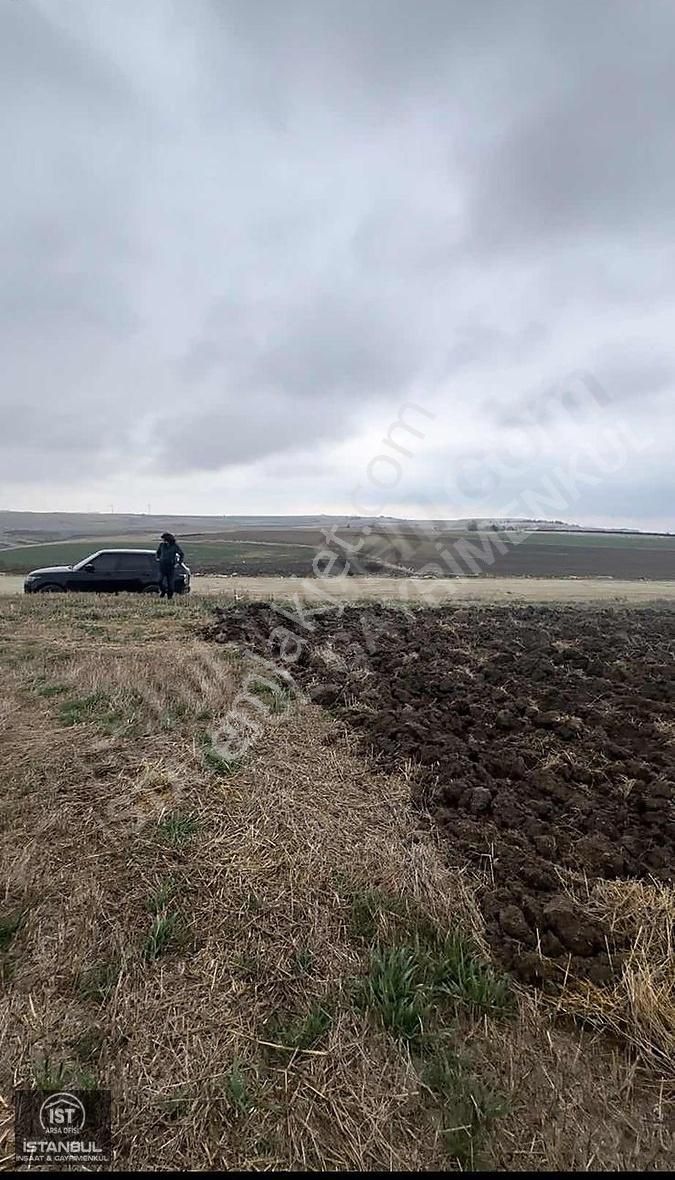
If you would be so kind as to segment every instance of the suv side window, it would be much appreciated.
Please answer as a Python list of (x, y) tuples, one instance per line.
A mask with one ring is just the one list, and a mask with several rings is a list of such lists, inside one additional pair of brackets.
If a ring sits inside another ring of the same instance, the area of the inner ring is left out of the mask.
[(93, 559), (94, 570), (98, 573), (104, 573), (113, 572), (117, 569), (118, 563), (118, 555), (111, 552), (102, 552)]
[(149, 555), (140, 553), (130, 553), (119, 555), (120, 562), (119, 569), (125, 572), (147, 575), (155, 572), (157, 563), (154, 558)]

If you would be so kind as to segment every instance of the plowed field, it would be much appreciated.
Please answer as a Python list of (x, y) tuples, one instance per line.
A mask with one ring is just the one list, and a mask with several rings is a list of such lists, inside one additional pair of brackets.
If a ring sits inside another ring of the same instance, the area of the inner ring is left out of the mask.
[[(311, 617), (311, 628), (261, 603), (219, 609), (209, 637), (246, 646), (292, 674), (296, 685), (357, 730), (369, 755), (390, 772), (410, 771), (414, 804), (434, 819), (452, 863), (474, 865), (483, 875), (481, 903), (493, 949), (499, 960), (527, 982), (549, 985), (569, 971), (599, 983), (611, 977), (621, 963), (622, 947), (612, 933), (582, 915), (567, 895), (566, 884), (604, 878), (669, 878), (674, 864), (675, 708), (674, 681), (675, 611), (666, 607), (637, 609), (582, 607), (458, 607), (407, 611), (385, 606), (346, 607)], [(294, 632), (297, 659), (288, 664), (288, 632)]]

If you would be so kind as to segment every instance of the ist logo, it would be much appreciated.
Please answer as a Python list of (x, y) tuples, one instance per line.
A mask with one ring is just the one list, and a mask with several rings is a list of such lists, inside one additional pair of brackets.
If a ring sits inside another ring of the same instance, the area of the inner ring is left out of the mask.
[(111, 1096), (109, 1090), (75, 1090), (50, 1093), (40, 1090), (16, 1088), (15, 1093), (15, 1139), (17, 1164), (44, 1165), (74, 1164), (89, 1170), (89, 1166), (112, 1162), (111, 1129)]
[(68, 1092), (59, 1092), (47, 1098), (40, 1107), (39, 1116), (40, 1122), (44, 1131), (53, 1135), (77, 1133), (83, 1129), (86, 1121), (86, 1114), (84, 1106), (78, 1097)]

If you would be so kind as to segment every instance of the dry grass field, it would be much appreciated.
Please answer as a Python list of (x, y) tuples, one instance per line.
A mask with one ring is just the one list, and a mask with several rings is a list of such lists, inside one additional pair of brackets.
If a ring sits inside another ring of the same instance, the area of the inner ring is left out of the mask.
[(12, 1089), (18, 1085), (111, 1087), (116, 1169), (394, 1170), (401, 1169), (598, 1170), (667, 1169), (672, 1160), (673, 989), (663, 965), (672, 951), (673, 892), (666, 884), (614, 881), (587, 893), (582, 904), (622, 929), (632, 948), (621, 974), (605, 988), (571, 979), (553, 995), (519, 987), (492, 962), (477, 898), (483, 883), (478, 871), (450, 863), (429, 816), (411, 807), (411, 776), (389, 774), (364, 757), (346, 726), (303, 699), (276, 700), (259, 741), (238, 763), (224, 763), (209, 741), (212, 725), (231, 705), (247, 669), (243, 653), (201, 638), (212, 612), (208, 597), (166, 604), (138, 598), (34, 596), (0, 601), (0, 766), (0, 966), (2, 974), (0, 1021), (3, 1167), (12, 1167)]
[[(280, 576), (204, 575), (192, 579), (191, 597), (207, 595), (222, 601), (255, 600), (267, 601), (299, 598), (311, 604), (318, 604), (322, 600), (329, 602), (398, 602), (402, 605), (419, 603), (432, 605), (446, 602), (467, 603), (559, 602), (563, 603), (602, 602), (627, 605), (675, 601), (675, 581), (621, 580), (598, 578), (536, 578), (510, 577), (425, 579), (369, 576), (358, 577), (302, 578)], [(23, 590), (24, 577), (0, 574), (0, 596), (20, 594)]]

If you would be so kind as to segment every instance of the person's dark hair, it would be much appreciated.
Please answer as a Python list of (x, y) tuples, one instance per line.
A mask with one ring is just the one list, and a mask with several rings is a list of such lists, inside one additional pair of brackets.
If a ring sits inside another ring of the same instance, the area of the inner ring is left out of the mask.
[(162, 540), (169, 544), (176, 544), (176, 540), (173, 534), (169, 532), (164, 532), (161, 536)]

